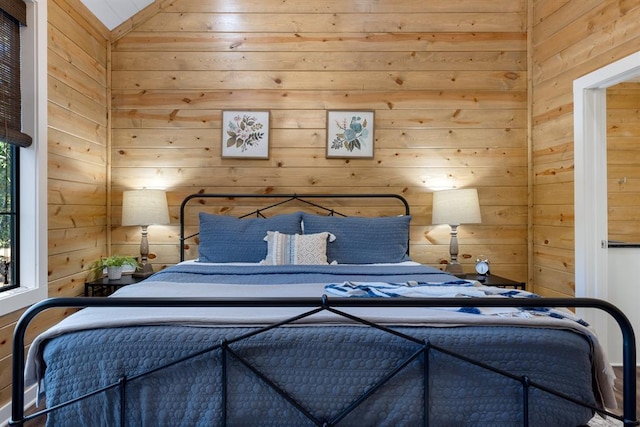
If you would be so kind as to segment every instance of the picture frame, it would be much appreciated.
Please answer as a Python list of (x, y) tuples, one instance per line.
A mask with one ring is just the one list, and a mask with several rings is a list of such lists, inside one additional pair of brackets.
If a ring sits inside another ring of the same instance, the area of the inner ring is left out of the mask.
[(240, 110), (224, 110), (222, 113), (222, 137), (221, 141), (222, 149), (221, 157), (228, 158), (269, 159), (270, 111)]
[(374, 158), (374, 111), (364, 110), (327, 110), (327, 135), (326, 158)]

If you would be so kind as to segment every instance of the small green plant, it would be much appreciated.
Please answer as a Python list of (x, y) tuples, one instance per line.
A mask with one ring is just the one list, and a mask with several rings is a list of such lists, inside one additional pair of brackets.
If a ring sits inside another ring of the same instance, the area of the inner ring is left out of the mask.
[(136, 259), (132, 256), (117, 255), (113, 255), (108, 257), (102, 258), (93, 262), (90, 266), (90, 280), (95, 280), (102, 277), (104, 269), (110, 267), (123, 267), (128, 265), (137, 269), (141, 266)]

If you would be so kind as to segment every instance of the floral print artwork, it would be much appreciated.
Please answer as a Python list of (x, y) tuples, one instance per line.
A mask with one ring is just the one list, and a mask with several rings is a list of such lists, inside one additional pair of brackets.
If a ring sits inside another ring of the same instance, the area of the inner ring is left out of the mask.
[(327, 112), (327, 157), (344, 158), (373, 158), (373, 144), (374, 142), (373, 133), (374, 111), (344, 111), (336, 110)]
[(349, 152), (353, 152), (355, 148), (360, 151), (363, 147), (363, 143), (368, 136), (369, 132), (367, 128), (368, 121), (359, 116), (352, 116), (350, 122), (347, 124), (347, 117), (343, 118), (341, 122), (337, 122), (336, 125), (342, 132), (335, 135), (335, 138), (332, 142), (331, 148), (334, 149), (346, 148)]
[(269, 112), (263, 111), (224, 111), (222, 121), (223, 126), (222, 143), (222, 157), (268, 158)]
[(251, 147), (255, 146), (264, 138), (264, 132), (261, 131), (263, 127), (262, 123), (258, 122), (256, 116), (244, 115), (236, 115), (228, 124), (227, 129), (227, 133), (229, 137), (226, 142), (227, 147), (235, 146), (244, 152)]

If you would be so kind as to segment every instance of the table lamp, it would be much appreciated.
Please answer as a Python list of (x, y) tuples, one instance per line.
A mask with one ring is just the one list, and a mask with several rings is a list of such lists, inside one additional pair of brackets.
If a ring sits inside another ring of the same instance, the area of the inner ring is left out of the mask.
[(137, 190), (124, 191), (123, 196), (122, 209), (122, 226), (141, 226), (142, 230), (142, 234), (140, 247), (141, 261), (141, 270), (133, 274), (137, 277), (146, 277), (153, 274), (153, 268), (148, 262), (149, 249), (147, 235), (148, 235), (147, 228), (150, 225), (170, 224), (166, 194), (164, 190), (143, 189)]
[(433, 201), (432, 224), (448, 224), (451, 228), (450, 255), (451, 259), (450, 263), (446, 266), (445, 271), (455, 275), (460, 275), (464, 274), (462, 267), (457, 261), (458, 251), (457, 228), (460, 224), (468, 224), (481, 223), (481, 217), (477, 189), (455, 189), (439, 191), (433, 193)]

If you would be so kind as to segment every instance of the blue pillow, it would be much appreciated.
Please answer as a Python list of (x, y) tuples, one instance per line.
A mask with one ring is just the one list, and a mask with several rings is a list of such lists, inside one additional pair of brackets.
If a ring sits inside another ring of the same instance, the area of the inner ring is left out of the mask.
[(407, 254), (409, 234), (410, 215), (394, 217), (378, 217), (374, 218), (325, 216), (303, 213), (302, 217), (304, 234), (312, 234), (327, 231), (337, 236), (335, 241), (327, 245), (327, 255), (329, 263), (335, 261), (341, 264), (395, 263), (410, 260)]
[(240, 219), (230, 216), (209, 214), (201, 212), (199, 215), (200, 225), (199, 261), (204, 262), (222, 263), (227, 262), (254, 262), (258, 263), (267, 256), (267, 244), (264, 239), (268, 231), (277, 231), (287, 234), (301, 234), (301, 213), (276, 215), (268, 218), (250, 218)]

